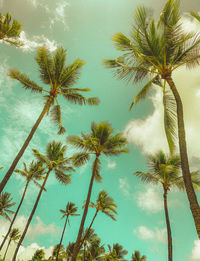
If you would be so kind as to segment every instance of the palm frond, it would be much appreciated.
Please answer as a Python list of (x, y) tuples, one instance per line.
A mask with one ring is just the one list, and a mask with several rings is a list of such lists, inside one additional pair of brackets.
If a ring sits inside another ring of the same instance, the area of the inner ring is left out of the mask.
[(55, 174), (57, 180), (64, 185), (68, 185), (71, 181), (71, 180), (70, 176), (72, 175), (66, 174), (63, 172), (57, 169), (54, 170)]
[(132, 174), (140, 178), (143, 182), (148, 183), (152, 183), (156, 184), (160, 181), (158, 177), (152, 175), (152, 174), (139, 171), (136, 172)]
[(29, 90), (33, 92), (37, 92), (42, 93), (43, 89), (43, 88), (37, 85), (34, 81), (30, 80), (28, 76), (24, 74), (23, 74), (16, 69), (12, 69), (10, 70), (8, 75), (13, 79), (15, 79), (19, 81), (23, 86), (26, 90)]
[(53, 109), (52, 107), (50, 114), (51, 113), (52, 120), (59, 126), (59, 129), (58, 134), (64, 134), (66, 131), (62, 124), (61, 113), (61, 109), (59, 104), (54, 106), (53, 105)]
[(79, 167), (85, 164), (89, 161), (90, 157), (89, 153), (83, 152), (79, 152), (81, 153), (77, 153), (75, 154), (71, 157), (73, 165), (76, 167)]

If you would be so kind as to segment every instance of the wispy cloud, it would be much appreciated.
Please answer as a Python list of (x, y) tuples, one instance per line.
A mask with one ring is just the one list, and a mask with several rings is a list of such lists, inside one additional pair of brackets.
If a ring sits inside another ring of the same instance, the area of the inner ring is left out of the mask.
[(128, 178), (126, 177), (124, 178), (119, 178), (119, 187), (122, 192), (126, 197), (130, 198), (131, 195), (130, 190), (130, 186), (128, 180)]
[(143, 226), (139, 226), (138, 228), (133, 231), (133, 233), (137, 235), (138, 237), (139, 238), (143, 240), (154, 240), (162, 243), (166, 243), (167, 241), (167, 233), (166, 228), (161, 228), (161, 229), (156, 227), (154, 230), (147, 228), (149, 227)]
[(192, 252), (190, 258), (191, 260), (198, 261), (200, 260), (200, 240), (194, 240), (194, 246), (192, 250)]

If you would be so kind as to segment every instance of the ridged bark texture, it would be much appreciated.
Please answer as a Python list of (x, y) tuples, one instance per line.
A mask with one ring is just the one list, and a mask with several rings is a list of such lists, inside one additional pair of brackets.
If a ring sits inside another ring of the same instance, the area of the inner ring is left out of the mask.
[(16, 261), (17, 254), (20, 247), (23, 241), (28, 229), (32, 219), (35, 212), (40, 199), (41, 195), (43, 191), (48, 178), (51, 171), (50, 169), (47, 173), (47, 174), (42, 185), (37, 198), (33, 208), (26, 225), (22, 235), (17, 245), (17, 247), (14, 254), (12, 261)]
[(168, 211), (167, 198), (167, 191), (168, 190), (164, 189), (164, 193), (163, 195), (164, 201), (164, 205), (165, 215), (167, 228), (168, 242), (168, 261), (172, 261), (173, 259), (173, 255), (172, 240), (172, 236), (170, 223)]
[(195, 224), (196, 229), (199, 239), (200, 237), (200, 209), (195, 192), (193, 186), (190, 173), (189, 166), (187, 151), (186, 141), (185, 134), (184, 120), (183, 111), (183, 107), (182, 102), (180, 96), (172, 79), (169, 75), (166, 79), (168, 83), (176, 101), (177, 110), (178, 128), (178, 132), (179, 144), (181, 163), (182, 173), (186, 190), (187, 195), (190, 205), (190, 207)]
[(50, 103), (51, 103), (51, 97), (44, 107), (41, 113), (33, 127), (30, 132), (22, 147), (15, 158), (0, 184), (0, 193), (2, 192), (12, 174), (18, 163), (20, 159), (23, 155), (32, 138), (40, 123), (47, 111)]
[(84, 225), (86, 218), (88, 210), (90, 200), (91, 196), (92, 189), (95, 175), (95, 170), (99, 160), (98, 156), (97, 155), (94, 164), (93, 170), (91, 178), (88, 192), (85, 206), (81, 222), (77, 238), (74, 249), (72, 259), (72, 261), (76, 261), (76, 258), (78, 254), (80, 242), (81, 242), (81, 238), (83, 231)]
[(11, 230), (14, 222), (16, 218), (21, 206), (25, 196), (27, 188), (29, 184), (29, 181), (27, 181), (22, 197), (17, 209), (13, 218), (9, 227), (8, 231), (1, 244), (0, 249), (1, 250), (8, 237)]

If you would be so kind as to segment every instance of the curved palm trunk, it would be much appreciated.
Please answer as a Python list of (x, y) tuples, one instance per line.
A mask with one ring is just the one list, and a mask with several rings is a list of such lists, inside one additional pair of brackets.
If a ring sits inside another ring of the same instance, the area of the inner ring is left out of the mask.
[(40, 199), (41, 195), (43, 191), (48, 178), (51, 171), (52, 170), (48, 170), (47, 174), (42, 185), (39, 193), (33, 208), (26, 225), (22, 235), (17, 245), (17, 247), (14, 254), (12, 261), (16, 261), (16, 259), (19, 248), (21, 245), (23, 241), (28, 229), (32, 219), (35, 212)]
[(11, 239), (10, 239), (7, 246), (3, 259), (4, 260), (5, 260), (7, 252), (11, 242)]
[(182, 102), (180, 96), (172, 79), (169, 75), (166, 79), (175, 98), (177, 107), (178, 130), (179, 144), (182, 172), (185, 186), (188, 199), (190, 204), (190, 208), (192, 213), (195, 224), (196, 229), (199, 239), (200, 237), (200, 209), (195, 192), (193, 186), (190, 173), (189, 166), (187, 151), (185, 135), (185, 131), (183, 113), (183, 107)]
[(79, 250), (80, 250), (84, 242), (88, 235), (90, 230), (97, 215), (99, 211), (100, 210), (96, 210), (95, 214), (92, 220), (87, 232), (82, 241), (80, 244)]
[(36, 122), (32, 128), (29, 134), (22, 147), (15, 158), (6, 174), (0, 184), (0, 193), (2, 192), (4, 188), (12, 174), (20, 159), (23, 155), (32, 138), (40, 123), (47, 111), (51, 102), (52, 98), (50, 96), (50, 98), (44, 107), (41, 113)]
[(164, 205), (165, 215), (167, 228), (168, 242), (168, 261), (172, 261), (172, 250), (173, 252), (172, 245), (172, 238), (171, 229), (169, 217), (168, 211), (167, 198), (167, 191), (168, 190), (164, 189), (164, 193), (163, 195), (164, 201)]
[(64, 227), (61, 238), (58, 248), (58, 251), (56, 257), (56, 261), (58, 261), (58, 257), (60, 249), (62, 242), (66, 227), (68, 219), (68, 215), (66, 218), (66, 220), (64, 226)]
[(9, 227), (8, 231), (1, 244), (0, 249), (1, 250), (7, 239), (12, 228), (14, 222), (16, 218), (21, 206), (25, 196), (27, 189), (28, 186), (30, 181), (27, 181), (22, 197), (17, 209), (13, 218)]
[(90, 182), (88, 193), (84, 210), (80, 226), (76, 242), (74, 248), (73, 252), (72, 261), (76, 261), (76, 258), (78, 254), (79, 248), (80, 243), (83, 230), (85, 221), (87, 214), (90, 200), (91, 196), (92, 189), (94, 180), (96, 167), (98, 163), (99, 159), (99, 158), (97, 155), (94, 164), (93, 170)]

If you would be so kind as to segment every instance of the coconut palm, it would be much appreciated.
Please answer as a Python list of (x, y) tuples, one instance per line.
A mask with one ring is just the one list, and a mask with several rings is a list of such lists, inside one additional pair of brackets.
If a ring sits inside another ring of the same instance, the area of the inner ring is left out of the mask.
[(12, 174), (18, 162), (22, 156), (32, 138), (40, 123), (44, 116), (50, 112), (53, 121), (58, 125), (59, 129), (58, 134), (62, 134), (65, 132), (65, 128), (63, 126), (61, 116), (61, 108), (58, 101), (58, 96), (62, 96), (64, 98), (69, 102), (81, 105), (87, 104), (92, 105), (97, 105), (100, 101), (96, 98), (87, 98), (80, 94), (80, 92), (86, 92), (90, 91), (89, 89), (77, 88), (72, 88), (79, 78), (81, 69), (85, 63), (83, 60), (77, 59), (70, 65), (65, 66), (66, 56), (66, 51), (61, 47), (57, 48), (53, 55), (47, 48), (41, 46), (38, 50), (37, 55), (35, 59), (39, 67), (40, 76), (42, 83), (48, 85), (49, 89), (47, 90), (36, 83), (34, 81), (30, 80), (28, 76), (20, 72), (16, 69), (11, 69), (9, 75), (11, 78), (15, 79), (20, 82), (25, 89), (34, 92), (42, 94), (46, 101), (42, 111), (33, 127), (19, 152), (15, 158), (5, 176), (0, 184), (0, 192), (2, 191)]
[(37, 250), (36, 250), (33, 256), (31, 261), (34, 261), (43, 260), (45, 256), (45, 253), (43, 249), (39, 249)]
[(94, 179), (97, 181), (101, 181), (100, 168), (100, 158), (102, 155), (109, 156), (116, 156), (129, 151), (124, 147), (127, 145), (127, 141), (125, 137), (120, 133), (112, 135), (114, 130), (108, 122), (101, 122), (97, 124), (92, 121), (91, 128), (91, 133), (83, 133), (79, 136), (74, 135), (67, 138), (68, 143), (73, 145), (77, 148), (83, 151), (75, 154), (72, 158), (74, 166), (78, 167), (84, 164), (90, 160), (91, 155), (94, 156), (94, 161), (92, 167), (92, 173), (89, 186), (87, 197), (81, 222), (74, 250), (72, 261), (75, 261), (77, 256), (83, 230), (85, 221), (87, 214), (91, 195)]
[(132, 255), (131, 259), (132, 257), (131, 261), (146, 261), (146, 256), (141, 256), (140, 252), (139, 251), (135, 251)]
[(22, 26), (17, 20), (13, 20), (13, 19), (10, 13), (3, 14), (5, 15), (0, 14), (0, 40), (2, 40), (10, 44), (12, 44), (16, 46), (19, 46), (23, 44), (19, 39), (22, 27)]
[[(91, 222), (87, 231), (89, 232), (92, 226), (97, 215), (100, 211), (109, 217), (113, 220), (116, 221), (116, 219), (114, 215), (112, 214), (117, 214), (117, 211), (115, 210), (117, 207), (117, 206), (114, 202), (114, 200), (110, 197), (108, 195), (106, 191), (102, 190), (98, 195), (98, 197), (96, 201), (96, 204), (92, 202), (89, 203), (89, 207), (97, 209), (96, 210), (94, 216)], [(79, 250), (84, 242), (84, 241), (87, 236), (87, 234), (86, 234), (81, 243), (79, 248)]]
[[(192, 183), (189, 167), (186, 143), (182, 101), (172, 77), (173, 72), (182, 66), (193, 66), (197, 65), (200, 59), (200, 40), (198, 34), (188, 33), (184, 32), (181, 26), (181, 16), (179, 10), (179, 0), (168, 0), (162, 11), (158, 22), (156, 23), (147, 9), (142, 6), (138, 8), (135, 14), (134, 24), (129, 38), (120, 32), (112, 37), (118, 50), (123, 51), (125, 55), (112, 60), (105, 60), (104, 64), (108, 68), (114, 68), (118, 77), (125, 79), (134, 79), (135, 83), (141, 81), (146, 78), (150, 77), (150, 81), (146, 84), (133, 100), (131, 107), (138, 102), (145, 98), (149, 92), (153, 82), (163, 89), (163, 99), (165, 110), (165, 126), (168, 142), (171, 146), (171, 151), (173, 151), (173, 137), (175, 133), (174, 104), (174, 99), (178, 126), (178, 136), (182, 171), (187, 194), (198, 235), (200, 238), (200, 209)], [(167, 83), (170, 89), (169, 96), (173, 95), (173, 100), (167, 98), (166, 94)]]
[(13, 214), (15, 212), (9, 209), (11, 208), (11, 207), (15, 205), (15, 203), (11, 201), (14, 199), (10, 197), (11, 194), (7, 192), (2, 192), (0, 195), (0, 216), (2, 216), (9, 220), (10, 222), (11, 220), (9, 216), (9, 214)]
[(123, 250), (123, 246), (117, 243), (114, 243), (112, 247), (109, 245), (108, 244), (109, 253), (106, 255), (104, 260), (108, 261), (113, 260), (127, 261), (124, 258), (125, 255), (127, 255), (128, 251), (124, 249)]
[[(139, 171), (133, 174), (140, 177), (143, 182), (156, 184), (160, 184), (163, 188), (163, 193), (164, 207), (168, 239), (168, 261), (172, 261), (173, 255), (172, 240), (172, 236), (169, 215), (168, 210), (167, 197), (168, 193), (172, 187), (176, 187), (182, 190), (185, 188), (183, 178), (180, 174), (180, 168), (181, 166), (180, 157), (176, 155), (167, 156), (160, 150), (157, 154), (148, 157), (149, 172), (147, 173)], [(193, 183), (196, 189), (200, 189), (200, 175), (196, 172), (191, 174)]]
[(69, 216), (79, 216), (79, 214), (76, 214), (78, 207), (75, 207), (75, 204), (72, 202), (68, 202), (66, 206), (65, 210), (60, 209), (62, 210), (59, 211), (63, 214), (62, 218), (66, 217), (66, 218), (63, 230), (61, 237), (60, 242), (58, 246), (57, 256), (56, 257), (56, 261), (58, 261), (58, 257), (63, 238), (65, 231), (67, 223), (70, 225), (69, 220)]
[(66, 172), (70, 172), (75, 170), (69, 165), (70, 163), (70, 159), (66, 157), (65, 158), (66, 147), (60, 142), (52, 141), (47, 144), (46, 149), (46, 155), (43, 155), (39, 153), (36, 149), (33, 149), (34, 154), (38, 160), (46, 166), (47, 170), (47, 172), (40, 190), (33, 208), (29, 217), (26, 225), (22, 235), (19, 241), (12, 260), (15, 261), (19, 248), (22, 243), (27, 231), (32, 219), (37, 207), (41, 196), (46, 184), (47, 180), (49, 176), (52, 171), (54, 172), (57, 180), (64, 185), (68, 185), (71, 181), (70, 175), (64, 173)]
[(31, 181), (33, 181), (37, 186), (41, 187), (39, 183), (36, 181), (42, 180), (43, 178), (44, 172), (44, 168), (42, 168), (41, 163), (32, 161), (29, 166), (28, 168), (24, 162), (24, 170), (17, 170), (16, 168), (15, 172), (20, 174), (21, 176), (26, 178), (26, 183), (21, 199), (16, 211), (13, 217), (6, 235), (3, 240), (0, 246), (0, 250), (1, 250), (8, 237), (14, 223), (20, 209), (23, 202), (24, 198), (26, 194), (27, 189)]
[(20, 232), (18, 228), (14, 228), (10, 231), (8, 244), (4, 255), (3, 260), (5, 260), (8, 249), (12, 241), (14, 241), (16, 244), (19, 239), (21, 235), (20, 236)]

